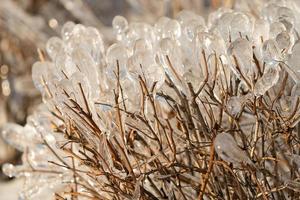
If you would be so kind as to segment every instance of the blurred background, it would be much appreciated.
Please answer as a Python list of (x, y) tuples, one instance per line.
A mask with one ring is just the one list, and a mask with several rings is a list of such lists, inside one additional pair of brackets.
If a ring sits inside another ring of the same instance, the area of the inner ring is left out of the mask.
[[(234, 4), (234, 0), (0, 0), (0, 131), (3, 124), (7, 122), (15, 122), (23, 125), (26, 121), (26, 117), (41, 101), (39, 94), (33, 86), (31, 78), (31, 66), (38, 58), (38, 48), (43, 52), (46, 41), (51, 36), (59, 35), (62, 26), (66, 21), (71, 21), (97, 27), (103, 35), (107, 45), (113, 42), (113, 36), (111, 28), (111, 23), (114, 16), (119, 15), (125, 16), (130, 21), (145, 21), (151, 23), (155, 22), (160, 16), (174, 17), (177, 13), (183, 9), (189, 9), (205, 17), (212, 10), (216, 9), (221, 6), (230, 7)], [(21, 187), (21, 183), (14, 180), (10, 180), (0, 172), (0, 193), (3, 200), (17, 199), (17, 188)], [(0, 168), (4, 162), (16, 163), (20, 162), (20, 153), (6, 144), (0, 137)]]

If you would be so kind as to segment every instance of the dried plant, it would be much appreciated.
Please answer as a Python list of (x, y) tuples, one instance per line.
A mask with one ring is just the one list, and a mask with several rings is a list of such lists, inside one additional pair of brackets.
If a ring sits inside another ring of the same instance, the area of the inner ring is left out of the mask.
[(299, 72), (300, 46), (298, 35), (300, 6), (296, 1), (288, 0), (265, 4), (255, 10), (251, 7), (243, 7), (244, 11), (223, 9), (210, 13), (208, 23), (201, 17), (188, 11), (181, 11), (175, 19), (160, 18), (154, 26), (144, 23), (129, 23), (121, 16), (114, 17), (113, 26), (117, 41), (106, 50), (99, 32), (94, 28), (68, 22), (62, 29), (62, 39), (55, 37), (46, 42), (48, 57), (40, 50), (40, 62), (35, 63), (32, 70), (33, 83), (43, 96), (43, 104), (28, 118), (25, 127), (14, 124), (7, 124), (2, 134), (7, 141), (23, 152), (23, 165), (4, 164), (3, 170), (8, 176), (25, 177), (26, 185), (20, 196), (24, 199), (38, 199), (38, 193), (46, 190), (57, 199), (221, 199), (298, 199), (300, 190), (300, 163), (299, 148), (300, 126)]

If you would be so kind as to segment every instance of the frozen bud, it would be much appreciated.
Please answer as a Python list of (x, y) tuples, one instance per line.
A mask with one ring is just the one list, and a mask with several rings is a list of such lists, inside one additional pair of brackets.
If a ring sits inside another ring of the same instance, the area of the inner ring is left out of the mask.
[(165, 33), (167, 36), (172, 38), (175, 39), (179, 38), (181, 34), (181, 27), (178, 21), (174, 20), (170, 20), (166, 25), (165, 30), (166, 33)]
[[(253, 51), (251, 43), (248, 40), (244, 39), (240, 39), (242, 38), (235, 40), (231, 45), (229, 50), (229, 54), (234, 55), (242, 61), (244, 57), (248, 62), (249, 65), (249, 60), (251, 60), (253, 55)], [(249, 67), (248, 65), (247, 67)]]
[(182, 29), (183, 29), (182, 31), (184, 35), (189, 41), (193, 41), (193, 40), (198, 33), (203, 32), (206, 30), (206, 27), (203, 25), (197, 20), (193, 20), (195, 19), (191, 20), (184, 24)]
[(242, 151), (240, 147), (238, 147), (234, 138), (231, 134), (224, 132), (219, 134), (218, 134), (215, 139), (214, 142), (215, 149), (218, 155), (222, 159), (227, 162), (230, 162), (234, 164), (235, 165), (239, 166), (242, 164), (254, 165), (253, 164), (252, 162), (244, 151)]
[(120, 34), (125, 32), (128, 28), (128, 23), (126, 19), (122, 16), (115, 16), (112, 22), (112, 25), (114, 30), (116, 34)]
[(27, 147), (33, 144), (35, 137), (36, 137), (35, 130), (32, 128), (27, 127), (26, 129), (18, 124), (8, 123), (2, 127), (2, 135), (5, 140), (6, 141), (11, 145), (16, 148), (20, 151), (24, 151), (26, 148)]
[(165, 27), (171, 19), (167, 17), (163, 17), (159, 18), (159, 20), (155, 23), (154, 27), (156, 32), (162, 36), (164, 31)]
[(85, 75), (85, 77), (89, 80), (89, 84), (91, 85), (92, 90), (94, 93), (93, 98), (97, 98), (99, 94), (99, 75), (97, 72), (97, 68), (96, 64), (90, 54), (89, 54), (85, 51), (82, 49), (75, 49), (77, 50), (73, 51), (72, 56), (74, 62), (78, 68), (81, 73)]
[(41, 92), (44, 101), (45, 100), (46, 101), (52, 98), (54, 94), (55, 90), (55, 83), (59, 81), (61, 78), (57, 68), (55, 67), (53, 63), (49, 62), (36, 62), (32, 67), (32, 76), (33, 82), (36, 88)]
[(227, 104), (226, 107), (230, 115), (234, 117), (240, 113), (242, 109), (242, 99), (240, 97), (236, 96), (231, 96), (233, 97), (230, 97), (228, 101), (227, 100)]
[(265, 19), (271, 22), (273, 22), (277, 20), (277, 14), (279, 7), (278, 5), (274, 3), (271, 3), (269, 4), (265, 7), (263, 8), (262, 12), (261, 12), (264, 18)]
[(261, 44), (264, 40), (265, 41), (269, 39), (269, 33), (270, 27), (269, 23), (265, 20), (261, 19), (257, 19), (255, 22), (254, 26), (253, 37), (255, 41), (257, 44)]
[(252, 23), (250, 19), (246, 14), (240, 13), (235, 13), (235, 14), (232, 20), (230, 26), (231, 24), (230, 29), (231, 39), (234, 40), (241, 37), (245, 37), (247, 36), (249, 37), (252, 32)]
[(276, 41), (271, 39), (266, 41), (265, 41), (263, 45), (263, 58), (265, 63), (272, 65), (277, 63), (282, 60), (282, 56), (280, 50)]
[(236, 62), (238, 63), (232, 62), (238, 65), (242, 74), (246, 77), (253, 77), (253, 76), (255, 73), (255, 67), (252, 66), (253, 52), (252, 44), (248, 41), (249, 40), (239, 38), (232, 43), (231, 44), (228, 50), (229, 55), (231, 55), (233, 61), (236, 60)]
[(152, 42), (156, 41), (156, 36), (154, 32), (154, 28), (148, 24), (144, 23), (131, 23), (129, 27), (129, 29), (126, 33), (126, 43), (128, 46), (132, 46), (136, 40), (141, 39), (143, 38)]
[(155, 64), (147, 66), (144, 70), (145, 77), (146, 79), (146, 83), (150, 89), (152, 87), (155, 82), (155, 88), (158, 89), (164, 84), (165, 78), (165, 73), (164, 69), (160, 66)]
[(72, 37), (80, 37), (85, 35), (86, 27), (84, 25), (80, 24), (76, 24), (73, 29), (72, 32)]
[(295, 17), (292, 10), (286, 7), (279, 7), (277, 11), (277, 15), (278, 21), (280, 21), (283, 25), (284, 23), (284, 25), (287, 30), (291, 30), (294, 26), (295, 22)]
[(73, 30), (75, 26), (76, 25), (72, 22), (68, 22), (64, 24), (61, 31), (61, 35), (64, 41), (67, 41), (71, 36)]
[(102, 37), (97, 29), (92, 27), (88, 27), (86, 30), (86, 41), (90, 46), (90, 53), (96, 63), (99, 64), (103, 56), (105, 51), (104, 48), (104, 43)]
[(263, 75), (256, 83), (254, 89), (254, 93), (256, 96), (260, 96), (265, 94), (266, 90), (267, 91), (277, 83), (279, 79), (279, 69), (276, 67), (271, 66), (267, 66)]
[(230, 27), (231, 29), (231, 23), (234, 17), (234, 13), (232, 12), (224, 12), (219, 19), (218, 19), (216, 23), (216, 27), (220, 33), (221, 36), (223, 37), (224, 41), (229, 42), (231, 39), (231, 32)]
[(58, 69), (59, 74), (60, 73), (62, 77), (67, 78), (68, 78), (74, 73), (77, 71), (78, 71), (78, 69), (72, 58), (69, 54), (70, 53), (64, 52), (66, 51), (61, 51), (57, 56), (55, 60), (55, 67), (59, 68)]
[(181, 25), (183, 26), (189, 22), (189, 21), (193, 20), (198, 21), (198, 23), (204, 26), (205, 25), (205, 21), (204, 18), (192, 12), (187, 10), (184, 10), (182, 11), (177, 14), (176, 18)]
[(280, 22), (275, 22), (271, 24), (270, 27), (270, 37), (271, 39), (275, 39), (277, 35), (284, 31), (286, 31), (286, 29), (284, 25)]
[(296, 105), (297, 105), (296, 103), (298, 99), (298, 97), (296, 96), (286, 96), (279, 99), (279, 105), (283, 115), (287, 116), (291, 114), (294, 110)]
[(300, 83), (300, 42), (296, 42), (292, 49), (292, 53), (289, 58), (287, 64), (289, 65), (284, 65), (284, 66), (286, 70), (289, 74), (294, 80), (296, 83)]
[(57, 37), (54, 37), (50, 38), (47, 42), (46, 46), (46, 50), (51, 59), (54, 61), (56, 57), (60, 51), (63, 46), (63, 43), (61, 39)]
[(286, 31), (284, 31), (282, 32), (276, 36), (276, 41), (280, 50), (283, 51), (287, 52), (291, 44), (291, 38), (288, 32)]
[[(29, 162), (30, 160), (31, 165), (35, 168), (46, 168), (49, 164), (49, 162), (48, 162), (50, 159), (53, 160), (50, 155), (52, 155), (49, 149), (46, 145), (40, 144), (38, 144), (33, 147), (35, 148), (31, 148), (28, 153), (27, 158)], [(44, 156), (48, 154), (48, 156), (46, 157)]]
[(11, 178), (17, 175), (15, 174), (17, 173), (14, 165), (13, 165), (9, 163), (5, 163), (2, 167), (2, 172), (6, 175)]
[(173, 76), (179, 78), (178, 76), (179, 76), (183, 75), (184, 71), (184, 67), (182, 61), (182, 56), (180, 47), (175, 43), (177, 42), (169, 38), (165, 38), (160, 41), (161, 58), (161, 62), (164, 67), (168, 73), (169, 74), (173, 74)]
[(149, 51), (153, 50), (152, 49), (152, 44), (150, 43), (151, 42), (145, 39), (139, 39), (135, 41), (134, 48), (134, 53)]
[(291, 94), (291, 96), (296, 96), (294, 97), (300, 96), (300, 84), (295, 84), (292, 89)]
[(112, 63), (116, 64), (117, 62), (116, 63), (117, 59), (119, 62), (122, 61), (127, 60), (128, 56), (127, 49), (121, 44), (116, 43), (112, 45), (107, 49), (106, 58), (106, 62), (112, 64)]
[(126, 108), (132, 111), (138, 110), (140, 108), (141, 98), (141, 93), (137, 84), (138, 84), (131, 76), (127, 75), (120, 80), (120, 84), (122, 87), (124, 97), (126, 100)]

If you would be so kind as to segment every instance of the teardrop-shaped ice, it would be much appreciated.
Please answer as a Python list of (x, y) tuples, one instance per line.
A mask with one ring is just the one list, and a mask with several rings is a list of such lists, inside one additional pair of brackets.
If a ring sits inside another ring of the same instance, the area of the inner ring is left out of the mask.
[[(48, 160), (54, 160), (51, 155), (52, 155), (49, 148), (45, 145), (41, 144), (38, 144), (33, 147), (34, 148), (29, 149), (29, 151), (27, 157), (28, 160), (34, 168), (47, 168), (49, 164)], [(47, 155), (49, 156), (44, 156)]]
[(289, 49), (291, 45), (291, 38), (288, 32), (286, 31), (284, 31), (282, 32), (276, 36), (276, 41), (281, 52), (287, 52)]
[(90, 53), (94, 60), (97, 65), (101, 63), (101, 61), (103, 58), (105, 52), (104, 47), (104, 43), (102, 37), (97, 29), (93, 27), (88, 27), (86, 30), (86, 44), (87, 42), (90, 46)]
[(277, 63), (282, 60), (282, 56), (280, 50), (276, 41), (271, 39), (266, 41), (265, 41), (263, 45), (263, 56), (264, 62), (265, 62), (270, 65), (273, 65)]
[(291, 96), (296, 96), (294, 97), (300, 96), (300, 84), (296, 84), (292, 87)]
[(182, 56), (180, 47), (175, 43), (177, 42), (169, 38), (165, 38), (160, 41), (160, 49), (161, 51), (160, 60), (167, 73), (175, 78), (179, 79), (179, 76), (182, 76), (184, 72), (184, 67), (182, 61)]
[(67, 41), (71, 36), (73, 30), (75, 26), (75, 24), (73, 22), (69, 21), (70, 22), (66, 22), (63, 26), (61, 31), (61, 35), (64, 41)]
[(77, 49), (73, 51), (72, 57), (74, 62), (78, 68), (81, 73), (85, 75), (85, 76), (88, 80), (92, 91), (91, 96), (93, 99), (97, 99), (99, 96), (99, 75), (98, 73), (96, 64), (91, 56), (92, 55), (90, 55), (82, 49)]
[(150, 41), (151, 43), (156, 41), (156, 37), (157, 37), (154, 32), (154, 28), (148, 24), (139, 22), (140, 23), (131, 23), (127, 32), (126, 33), (126, 39), (125, 44), (128, 46), (132, 46), (135, 42), (137, 40), (142, 38)]
[(284, 65), (284, 66), (286, 70), (289, 74), (294, 80), (296, 83), (300, 83), (300, 42), (296, 42), (292, 49), (292, 55), (290, 55), (290, 56), (287, 63), (289, 65)]
[(125, 32), (128, 28), (128, 23), (126, 19), (122, 16), (115, 16), (112, 22), (112, 25), (114, 30), (116, 34), (120, 34)]
[(53, 96), (53, 92), (55, 89), (54, 83), (60, 80), (61, 78), (58, 72), (57, 73), (57, 68), (50, 62), (36, 62), (32, 67), (32, 76), (33, 82), (36, 88), (41, 92), (44, 99), (45, 100), (50, 98)]
[(262, 12), (262, 16), (265, 17), (263, 18), (271, 22), (273, 22), (277, 20), (277, 14), (279, 7), (280, 6), (275, 3), (272, 2), (268, 4), (263, 8)]
[(224, 132), (219, 134), (218, 134), (215, 139), (214, 142), (215, 149), (218, 155), (222, 159), (227, 162), (231, 162), (232, 163), (239, 166), (242, 164), (254, 165), (253, 164), (252, 162), (245, 152), (240, 149), (236, 143), (236, 142), (232, 135), (228, 133)]
[[(116, 44), (112, 44), (107, 50), (106, 57), (107, 68), (106, 71), (109, 79), (111, 80), (115, 80), (118, 69), (117, 67), (119, 67), (119, 76), (122, 77), (126, 75), (127, 71), (128, 52), (125, 46), (119, 43), (114, 43)], [(116, 65), (119, 64), (118, 66)]]
[(286, 31), (286, 29), (284, 25), (280, 22), (275, 22), (271, 24), (270, 27), (270, 39), (274, 39), (278, 36), (277, 35), (284, 31)]
[(231, 40), (233, 41), (241, 37), (245, 38), (251, 36), (250, 34), (252, 33), (252, 26), (253, 28), (252, 22), (249, 17), (246, 14), (237, 12), (239, 13), (235, 13), (233, 18), (230, 24), (230, 32)]
[(15, 176), (16, 176), (16, 171), (15, 166), (9, 163), (5, 163), (2, 167), (2, 172), (6, 175), (11, 178)]
[(112, 44), (107, 50), (106, 56), (106, 60), (107, 64), (112, 64), (116, 65), (118, 59), (119, 62), (124, 62), (128, 57), (128, 55), (126, 47), (121, 44), (115, 43), (116, 44)]
[(147, 66), (144, 70), (145, 77), (146, 79), (146, 83), (149, 88), (151, 88), (152, 87), (154, 83), (156, 83), (155, 88), (158, 89), (164, 84), (165, 78), (165, 73), (164, 69), (160, 66), (156, 64), (154, 64)]
[(56, 57), (60, 51), (63, 46), (63, 43), (61, 39), (57, 37), (53, 37), (51, 38), (47, 41), (46, 48), (48, 54), (51, 58), (54, 61)]
[(71, 56), (66, 52), (62, 50), (57, 56), (55, 60), (55, 66), (58, 70), (58, 71), (61, 75), (61, 77), (66, 78), (68, 78), (72, 76), (72, 74), (78, 71), (78, 68), (74, 62)]
[(164, 17), (159, 18), (157, 22), (156, 23), (155, 22), (154, 29), (157, 35), (158, 34), (160, 36), (159, 39), (162, 37), (162, 38), (166, 37), (164, 35), (164, 29), (167, 24), (171, 19), (167, 17), (162, 16)]
[(240, 97), (236, 96), (232, 96), (232, 98), (231, 96), (227, 102), (226, 107), (229, 113), (234, 117), (238, 114), (239, 114), (242, 109), (242, 99)]
[(293, 12), (294, 11), (289, 8), (285, 7), (279, 7), (277, 11), (277, 20), (284, 24), (284, 25), (288, 31), (292, 29), (294, 27), (295, 21), (295, 17)]
[(179, 38), (181, 34), (181, 27), (178, 21), (176, 20), (172, 20), (168, 21), (168, 22), (164, 28), (165, 32), (165, 36), (168, 37), (175, 39)]
[(234, 17), (234, 13), (233, 13), (230, 11), (225, 11), (218, 19), (216, 25), (216, 27), (220, 33), (220, 34), (223, 38), (226, 43), (230, 41), (231, 40), (230, 31), (231, 33), (230, 26), (231, 28), (231, 23)]
[(207, 31), (206, 30), (206, 27), (200, 22), (197, 20), (192, 19), (183, 25), (182, 30), (183, 36), (187, 38), (188, 41), (192, 42), (198, 33)]
[(132, 76), (127, 75), (120, 80), (120, 84), (123, 90), (123, 96), (125, 100), (126, 106), (127, 109), (131, 111), (135, 111), (140, 109), (141, 99), (141, 92), (139, 87), (138, 86), (138, 82), (131, 77)]
[(256, 83), (254, 89), (254, 93), (256, 96), (260, 96), (265, 94), (266, 90), (267, 91), (277, 83), (279, 79), (279, 69), (276, 67), (271, 66), (267, 66), (263, 75)]
[(281, 115), (284, 116), (288, 116), (292, 114), (292, 112), (297, 112), (297, 113), (300, 111), (295, 111), (296, 105), (297, 107), (298, 96), (285, 96), (280, 98), (278, 103), (279, 105), (279, 107), (281, 111)]
[(238, 66), (239, 70), (234, 70), (234, 72), (238, 71), (246, 78), (253, 78), (256, 73), (256, 69), (253, 65), (253, 51), (252, 44), (246, 39), (239, 38), (233, 42), (230, 46), (228, 50), (228, 54), (231, 55), (233, 61), (232, 62)]
[(143, 39), (144, 38), (140, 39), (139, 39), (135, 41), (134, 48), (134, 53), (149, 51), (149, 54), (152, 50), (152, 45), (149, 40)]
[(254, 26), (253, 35), (253, 39), (254, 39), (256, 44), (259, 44), (269, 39), (269, 33), (270, 27), (269, 23), (265, 20), (261, 19), (257, 19), (255, 22)]
[(176, 18), (180, 24), (181, 26), (185, 26), (189, 22), (192, 20), (198, 21), (198, 23), (204, 26), (205, 26), (205, 21), (203, 17), (196, 14), (191, 11), (187, 10), (183, 10), (181, 11), (177, 14)]
[(5, 140), (6, 141), (11, 145), (16, 148), (20, 151), (24, 151), (25, 149), (31, 145), (34, 145), (35, 140), (39, 138), (38, 137), (35, 130), (31, 127), (27, 126), (26, 129), (23, 127), (17, 124), (12, 123), (8, 123), (4, 125), (2, 129), (2, 135)]

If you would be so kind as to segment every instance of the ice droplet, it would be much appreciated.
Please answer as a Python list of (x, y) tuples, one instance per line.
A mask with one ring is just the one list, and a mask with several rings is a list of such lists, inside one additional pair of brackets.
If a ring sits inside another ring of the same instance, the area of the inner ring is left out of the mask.
[(228, 50), (229, 55), (231, 55), (233, 60), (235, 60), (236, 58), (237, 63), (236, 63), (239, 67), (240, 68), (240, 72), (246, 77), (253, 77), (255, 73), (255, 68), (252, 64), (253, 54), (252, 44), (247, 40), (245, 39), (239, 38), (233, 42), (230, 46)]
[(232, 96), (232, 98), (231, 96), (227, 102), (226, 108), (227, 108), (229, 113), (233, 116), (237, 116), (235, 115), (239, 114), (242, 109), (242, 105), (241, 98), (237, 96)]
[(263, 45), (263, 57), (264, 61), (268, 64), (273, 64), (277, 63), (282, 60), (282, 58), (280, 50), (276, 41), (271, 39), (266, 41), (265, 41)]
[(74, 23), (69, 21), (70, 22), (65, 23), (62, 28), (61, 33), (61, 35), (64, 41), (67, 41), (71, 36), (71, 34), (75, 26), (75, 24)]
[(8, 123), (2, 128), (2, 135), (5, 140), (11, 145), (16, 148), (20, 151), (24, 151), (27, 146), (31, 144), (28, 142), (30, 141), (26, 140), (26, 134), (24, 134), (23, 130), (24, 128), (18, 124)]
[(232, 40), (236, 40), (237, 38), (244, 37), (248, 36), (249, 38), (251, 31), (252, 33), (252, 23), (250, 19), (246, 14), (240, 13), (235, 13), (230, 25), (230, 32), (231, 38)]
[(269, 23), (265, 20), (261, 19), (257, 19), (255, 22), (254, 26), (253, 37), (256, 43), (259, 44), (263, 41), (267, 40), (269, 37), (269, 33), (270, 27)]
[(293, 52), (290, 56), (288, 60), (288, 66), (284, 65), (286, 69), (286, 70), (289, 74), (294, 80), (296, 83), (300, 83), (300, 42), (297, 42), (293, 47), (292, 52)]
[(46, 49), (48, 54), (51, 58), (54, 61), (59, 52), (63, 45), (63, 43), (61, 39), (57, 37), (53, 37), (49, 39), (46, 45)]
[(266, 90), (267, 91), (277, 83), (279, 79), (279, 70), (280, 69), (268, 66), (267, 67), (263, 75), (256, 83), (254, 89), (254, 93), (256, 96), (260, 96), (265, 94)]
[(165, 29), (166, 33), (166, 35), (174, 39), (176, 39), (180, 37), (181, 33), (181, 27), (178, 21), (174, 20), (170, 20), (166, 25)]
[(286, 29), (284, 25), (280, 22), (275, 22), (271, 24), (270, 27), (270, 39), (272, 39), (276, 38), (276, 36), (280, 33), (284, 31), (286, 31)]
[(220, 158), (227, 162), (230, 162), (236, 165), (245, 164), (253, 165), (252, 161), (249, 158), (244, 151), (241, 150), (237, 145), (235, 140), (231, 134), (224, 132), (217, 135), (214, 141), (215, 149)]
[(2, 167), (2, 172), (6, 175), (11, 178), (15, 176), (16, 175), (16, 171), (15, 166), (9, 163), (5, 163)]
[(52, 93), (51, 90), (54, 88), (53, 83), (60, 80), (60, 78), (58, 74), (57, 69), (52, 62), (36, 62), (32, 67), (32, 76), (33, 82), (36, 88), (41, 92), (44, 99), (44, 100), (51, 97)]
[(128, 23), (126, 19), (122, 16), (115, 16), (112, 22), (112, 24), (113, 28), (116, 33), (116, 34), (120, 34), (125, 32), (128, 28)]
[(276, 36), (276, 41), (280, 50), (282, 51), (286, 51), (284, 52), (288, 51), (289, 48), (291, 44), (291, 39), (289, 33), (286, 31), (284, 31), (282, 32)]

